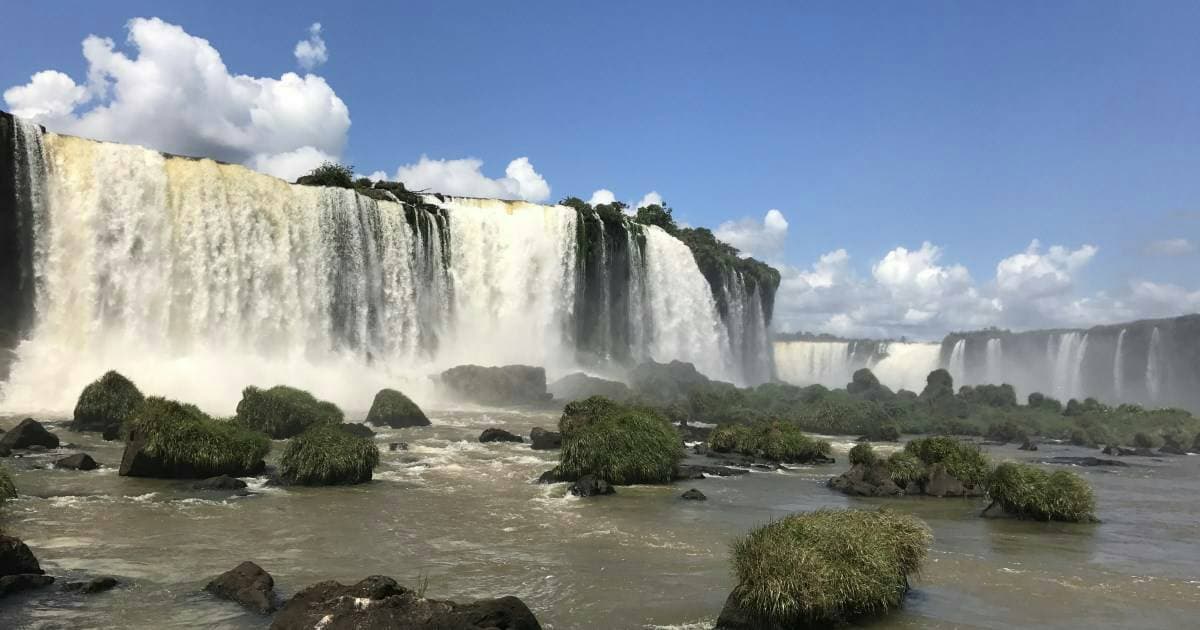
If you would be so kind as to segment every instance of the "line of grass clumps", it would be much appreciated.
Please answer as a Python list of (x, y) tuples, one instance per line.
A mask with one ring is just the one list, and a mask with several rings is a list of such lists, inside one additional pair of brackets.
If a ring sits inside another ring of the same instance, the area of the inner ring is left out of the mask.
[(994, 504), (998, 504), (1008, 513), (1019, 518), (1046, 521), (1083, 522), (1095, 522), (1095, 500), (1091, 487), (1081, 476), (1073, 472), (1061, 470), (1049, 473), (1033, 465), (1009, 462), (998, 465), (991, 475), (988, 484), (988, 494)]
[(804, 434), (797, 424), (776, 420), (765, 420), (746, 424), (723, 424), (713, 430), (709, 439), (709, 447), (714, 451), (720, 453), (737, 453), (785, 463), (809, 463), (827, 458), (832, 450), (828, 442), (814, 439)]
[(141, 443), (141, 452), (159, 461), (164, 469), (178, 471), (181, 476), (207, 477), (224, 474), (241, 475), (258, 467), (270, 449), (270, 441), (266, 436), (232, 421), (213, 419), (193, 405), (185, 404), (159, 397), (151, 397), (146, 399), (128, 423), (130, 443)]
[(236, 410), (238, 421), (247, 427), (266, 434), (274, 439), (286, 439), (298, 435), (314, 424), (325, 422), (340, 423), (344, 418), (343, 412), (333, 403), (320, 400), (307, 391), (281, 385), (264, 390), (253, 386), (246, 387)]
[(380, 455), (377, 447), (372, 440), (355, 436), (342, 429), (337, 423), (324, 422), (312, 426), (289, 441), (279, 461), (279, 476), (284, 483), (302, 485), (338, 485), (363, 483), (371, 480), (374, 468), (378, 465)]
[(565, 408), (559, 423), (562, 441), (557, 477), (568, 482), (590, 474), (616, 485), (669, 483), (673, 478), (679, 462), (683, 456), (680, 436), (674, 427), (654, 410), (624, 405), (601, 396), (595, 396), (570, 403)]
[(876, 614), (900, 607), (909, 588), (908, 576), (917, 572), (932, 538), (929, 527), (917, 517), (886, 510), (823, 509), (813, 512), (793, 515), (753, 530), (732, 546), (732, 560), (737, 582), (728, 604), (752, 622), (746, 627), (763, 628), (823, 627), (866, 615)]

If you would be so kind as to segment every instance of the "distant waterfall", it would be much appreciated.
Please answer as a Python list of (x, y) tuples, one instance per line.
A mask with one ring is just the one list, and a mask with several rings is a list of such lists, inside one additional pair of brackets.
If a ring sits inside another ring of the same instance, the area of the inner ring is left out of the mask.
[(829, 341), (779, 341), (774, 344), (774, 359), (776, 375), (783, 381), (802, 386), (817, 384), (832, 388), (843, 388), (851, 379), (854, 371), (864, 367), (869, 368), (883, 384), (896, 390), (903, 389), (918, 392), (924, 387), (928, 374), (939, 367), (939, 345), (930, 343)]
[(756, 285), (748, 289), (744, 278), (740, 272), (730, 270), (725, 273), (722, 289), (727, 307), (725, 326), (734, 362), (744, 381), (751, 384), (766, 382), (771, 378), (770, 348), (763, 309), (760, 288)]
[(1149, 346), (1145, 376), (1147, 391), (1151, 402), (1158, 402), (1161, 392), (1161, 384), (1162, 380), (1160, 355), (1162, 351), (1161, 344), (1161, 337), (1159, 328), (1155, 327), (1152, 331)]
[(1079, 366), (1082, 359), (1082, 349), (1086, 349), (1085, 336), (1078, 332), (1070, 332), (1058, 335), (1053, 346), (1053, 357), (1052, 388), (1055, 396), (1065, 401), (1077, 396), (1078, 384)]
[(845, 386), (852, 373), (850, 359), (850, 344), (846, 342), (777, 342), (774, 351), (777, 373), (780, 379), (798, 385), (820, 384), (832, 388)]
[(992, 338), (987, 340), (985, 361), (986, 359), (987, 378), (989, 383), (1002, 383), (1004, 376), (1003, 351), (1002, 340), (998, 338)]
[(940, 348), (938, 344), (918, 343), (886, 342), (881, 348), (883, 357), (869, 366), (882, 383), (896, 390), (903, 389), (919, 393), (925, 386), (928, 374), (939, 367)]
[(956, 384), (961, 384), (965, 382), (966, 378), (966, 365), (965, 361), (966, 339), (959, 339), (954, 345), (951, 352), (947, 368)]
[(1124, 367), (1123, 369), (1124, 342), (1127, 330), (1123, 327), (1118, 334), (1114, 353), (1113, 372), (1114, 392), (1117, 400), (1123, 399), (1124, 385)]

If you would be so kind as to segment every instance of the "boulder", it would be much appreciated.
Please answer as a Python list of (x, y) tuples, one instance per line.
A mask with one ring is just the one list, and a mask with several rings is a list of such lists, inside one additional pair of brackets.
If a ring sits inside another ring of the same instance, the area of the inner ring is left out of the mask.
[(830, 479), (828, 483), (829, 487), (851, 496), (875, 497), (880, 496), (894, 496), (906, 494), (905, 490), (896, 485), (889, 476), (886, 466), (878, 464), (870, 465), (859, 463), (851, 467), (848, 471), (837, 477)]
[(54, 462), (54, 468), (87, 471), (98, 469), (99, 466), (91, 456), (85, 453), (78, 453)]
[(484, 405), (517, 405), (542, 403), (551, 399), (552, 395), (547, 392), (545, 373), (544, 368), (519, 365), (511, 365), (499, 367), (488, 367), (473, 365), (461, 365), (442, 372), (439, 377), (440, 383), (454, 394), (465, 400)]
[(239, 490), (247, 488), (247, 484), (240, 479), (226, 475), (211, 477), (195, 483), (190, 487), (200, 490)]
[(389, 451), (393, 452), (400, 451), (404, 451), (408, 450), (408, 444), (403, 442), (394, 442), (389, 444)]
[(1019, 450), (1028, 451), (1039, 451), (1038, 444), (1029, 439), (1026, 439), (1019, 448)]
[(36, 445), (42, 446), (48, 449), (58, 448), (60, 442), (59, 438), (44, 428), (42, 424), (31, 418), (26, 418), (11, 430), (5, 433), (0, 438), (0, 446), (11, 450), (20, 449), (26, 449)]
[(39, 562), (29, 548), (18, 538), (0, 534), (0, 576), (4, 576), (24, 574), (43, 574), (44, 572), (41, 568)]
[(377, 426), (387, 426), (393, 428), (401, 428), (431, 425), (430, 421), (420, 408), (404, 394), (396, 390), (390, 389), (382, 389), (376, 395), (366, 418), (367, 423)]
[(47, 586), (53, 583), (56, 580), (50, 576), (39, 574), (15, 574), (0, 577), (0, 597), (24, 591)]
[(513, 434), (505, 430), (492, 427), (484, 430), (478, 439), (480, 443), (501, 442), (513, 442), (520, 443), (524, 441), (522, 437)]
[(706, 387), (714, 382), (696, 369), (694, 364), (680, 361), (672, 361), (668, 363), (660, 363), (653, 361), (647, 361), (635, 367), (629, 375), (629, 382), (633, 384), (634, 392), (641, 398), (653, 403), (664, 404), (686, 401), (693, 390)]
[(121, 425), (114, 425), (105, 428), (102, 433), (102, 439), (106, 441), (114, 441), (120, 439), (121, 435)]
[(1178, 445), (1168, 444), (1158, 448), (1158, 453), (1169, 455), (1187, 455), (1187, 451)]
[(533, 450), (553, 450), (560, 449), (562, 445), (562, 438), (561, 433), (547, 430), (540, 427), (535, 427), (531, 430), (530, 437), (531, 444)]
[(538, 477), (537, 484), (551, 484), (564, 482), (568, 480), (561, 479), (558, 468), (554, 468), (543, 473)]
[(593, 475), (585, 475), (571, 485), (570, 494), (581, 497), (585, 497), (607, 495), (615, 494), (616, 491), (614, 487), (606, 481), (598, 478)]
[(144, 396), (134, 383), (116, 371), (109, 371), (83, 389), (77, 402), (70, 427), (74, 431), (119, 432), (123, 422), (134, 414), (136, 410), (144, 401)]
[(216, 577), (206, 585), (205, 590), (220, 598), (236, 602), (253, 611), (263, 614), (269, 614), (277, 609), (273, 577), (254, 562), (246, 561), (234, 568)]
[(85, 581), (81, 581), (69, 582), (63, 585), (64, 590), (70, 592), (77, 592), (83, 594), (94, 594), (110, 590), (115, 587), (120, 583), (114, 577), (104, 576)]
[(419, 593), (398, 585), (393, 579), (382, 576), (371, 576), (350, 587), (331, 580), (307, 587), (291, 598), (275, 617), (271, 630), (308, 630), (312, 628), (370, 630), (485, 630), (541, 630), (535, 616), (521, 600), (511, 596), (462, 604), (422, 597)]
[(375, 432), (369, 427), (363, 424), (357, 423), (343, 423), (338, 425), (340, 429), (356, 437), (372, 439), (376, 436)]
[(708, 499), (699, 489), (692, 488), (687, 491), (681, 495), (681, 499), (688, 500), (693, 500), (704, 501)]
[(955, 497), (972, 496), (966, 485), (947, 471), (944, 465), (939, 463), (932, 466), (929, 470), (929, 478), (924, 487), (925, 494), (936, 497)]
[(597, 395), (620, 401), (628, 399), (632, 394), (629, 388), (624, 382), (608, 380), (591, 376), (581, 372), (577, 372), (568, 375), (548, 385), (548, 390), (555, 398), (565, 400), (576, 400), (588, 398)]

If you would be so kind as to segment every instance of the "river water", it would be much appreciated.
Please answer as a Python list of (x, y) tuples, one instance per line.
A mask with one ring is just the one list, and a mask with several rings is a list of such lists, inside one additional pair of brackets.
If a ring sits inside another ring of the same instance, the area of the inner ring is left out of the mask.
[[(866, 624), (872, 628), (1195, 628), (1200, 604), (1200, 457), (1128, 458), (1138, 465), (1116, 469), (1079, 468), (1096, 490), (1102, 525), (1071, 525), (979, 519), (982, 501), (949, 499), (852, 499), (825, 489), (824, 480), (843, 471), (848, 439), (835, 439), (838, 465), (694, 481), (672, 487), (621, 488), (616, 496), (584, 499), (567, 496), (565, 485), (540, 486), (532, 483), (558, 456), (517, 444), (479, 444), (476, 437), (489, 425), (526, 435), (532, 426), (554, 426), (555, 414), (463, 409), (431, 412), (432, 427), (380, 432), (383, 459), (372, 484), (332, 488), (269, 488), (252, 479), (249, 497), (191, 491), (186, 482), (124, 478), (116, 474), (122, 446), (51, 423), (51, 429), (77, 449), (7, 460), (22, 496), (1, 509), (0, 526), (26, 541), (49, 574), (72, 580), (110, 574), (124, 582), (117, 590), (87, 597), (63, 594), (55, 586), (0, 602), (0, 628), (265, 628), (270, 621), (203, 593), (205, 581), (249, 558), (271, 572), (284, 597), (319, 580), (355, 581), (370, 574), (386, 574), (411, 587), (427, 577), (429, 597), (463, 600), (512, 594), (524, 599), (547, 629), (710, 628), (734, 582), (728, 563), (728, 543), (754, 526), (788, 514), (823, 507), (886, 505), (920, 515), (933, 527), (933, 548), (903, 611)], [(90, 452), (105, 468), (91, 472), (37, 469), (71, 450)], [(991, 446), (997, 459), (1092, 454), (1067, 446), (1044, 445), (1038, 454)], [(681, 501), (678, 496), (691, 486), (705, 492), (708, 502)], [(387, 452), (387, 442), (408, 442), (408, 452)]]

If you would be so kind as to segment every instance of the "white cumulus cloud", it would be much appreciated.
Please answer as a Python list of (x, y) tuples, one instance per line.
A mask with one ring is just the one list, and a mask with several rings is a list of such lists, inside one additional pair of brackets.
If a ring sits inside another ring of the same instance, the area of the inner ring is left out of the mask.
[(593, 206), (611, 204), (616, 200), (615, 195), (611, 190), (602, 188), (593, 192), (587, 203)]
[(1098, 250), (1094, 245), (1084, 245), (1074, 250), (1056, 245), (1043, 252), (1038, 240), (1034, 239), (1025, 251), (1001, 260), (996, 266), (996, 279), (999, 289), (1003, 292), (1022, 295), (1027, 298), (1034, 298), (1060, 294), (1072, 288), (1075, 274), (1095, 256)]
[(311, 146), (304, 146), (292, 151), (275, 154), (259, 154), (254, 156), (247, 163), (252, 169), (290, 181), (294, 180), (326, 162), (336, 162), (336, 157), (325, 153)]
[(651, 205), (663, 205), (663, 197), (656, 191), (650, 191), (641, 198), (634, 207), (636, 209)]
[(769, 259), (780, 254), (786, 239), (789, 223), (778, 209), (769, 209), (761, 221), (750, 218), (745, 218), (735, 221), (727, 221), (720, 224), (714, 233), (717, 238), (736, 247), (747, 255)]
[(86, 83), (79, 85), (66, 74), (51, 70), (35, 73), (28, 84), (7, 89), (3, 98), (16, 114), (38, 121), (52, 130), (100, 139), (135, 144), (178, 154), (208, 157), (286, 172), (285, 166), (301, 162), (305, 156), (340, 156), (351, 123), (347, 107), (323, 78), (312, 74), (302, 77), (290, 72), (275, 78), (231, 74), (212, 44), (158, 18), (138, 18), (128, 21), (126, 42), (131, 53), (122, 52), (112, 39), (91, 35), (83, 41), (82, 49), (88, 67)]
[(505, 169), (505, 177), (492, 179), (482, 173), (483, 161), (475, 158), (449, 159), (432, 159), (422, 155), (418, 162), (399, 167), (395, 176), (396, 181), (403, 182), (409, 190), (425, 190), (453, 195), (536, 201), (544, 201), (550, 197), (551, 188), (544, 178), (537, 172), (527, 157), (522, 157), (512, 160)]
[(294, 48), (294, 55), (299, 65), (308, 71), (328, 61), (328, 53), (326, 44), (321, 35), (322, 26), (319, 22), (312, 24), (309, 28), (309, 35), (307, 39), (299, 41)]

